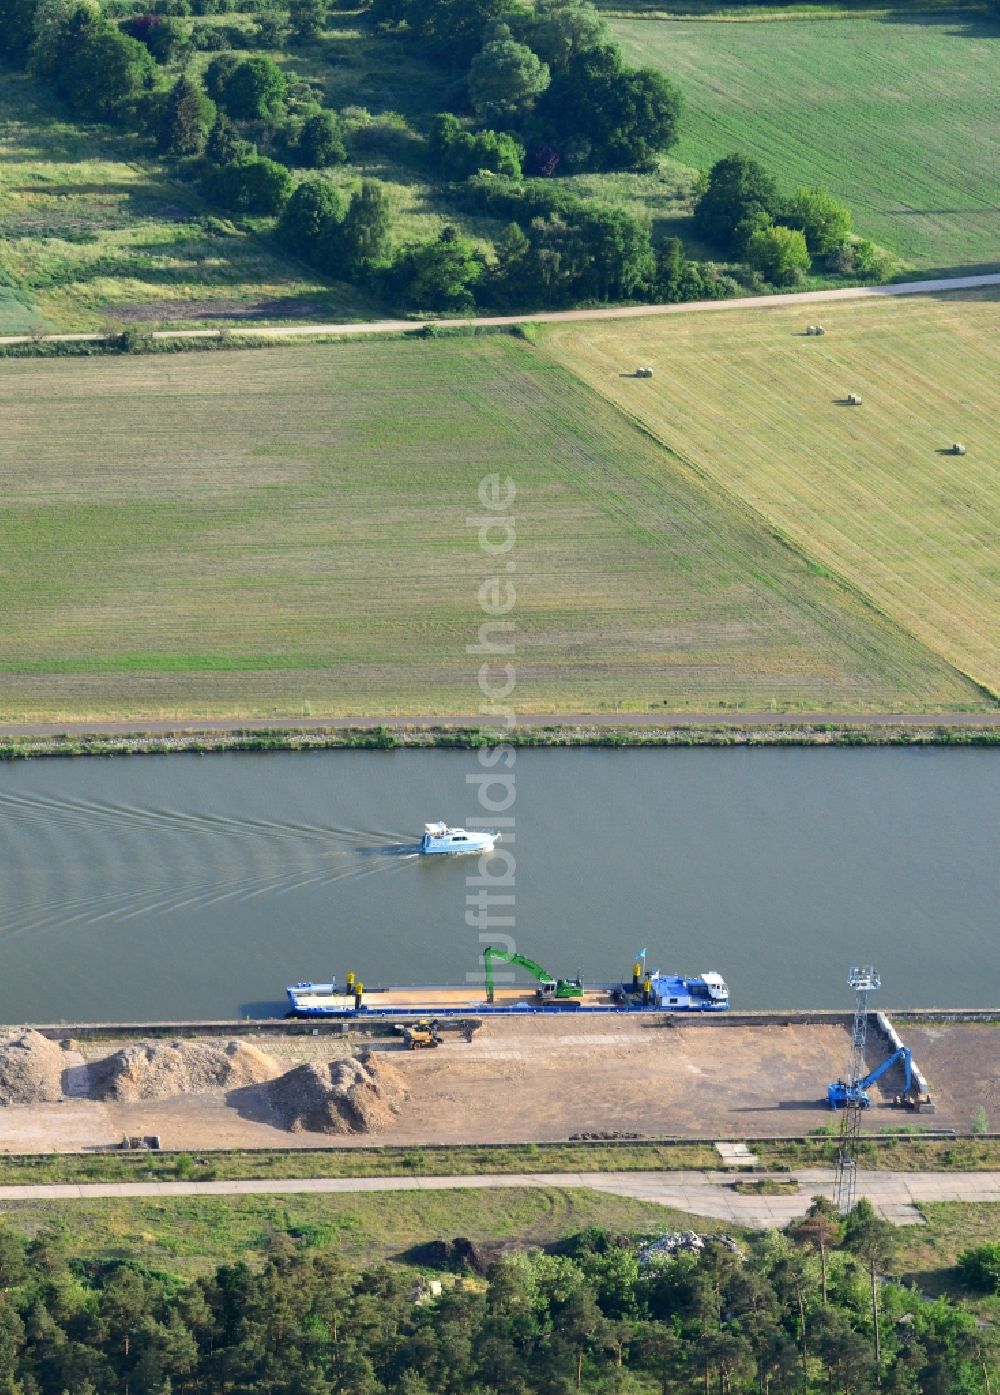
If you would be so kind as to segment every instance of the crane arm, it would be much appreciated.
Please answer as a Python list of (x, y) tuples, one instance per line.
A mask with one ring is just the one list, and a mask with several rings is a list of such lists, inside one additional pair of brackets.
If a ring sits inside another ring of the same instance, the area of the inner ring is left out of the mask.
[(492, 1002), (494, 994), (494, 985), (492, 967), (494, 961), (505, 962), (521, 966), (540, 982), (549, 980), (551, 976), (535, 962), (520, 954), (491, 947), (487, 947), (484, 951), (485, 981), (487, 1001)]
[(903, 1046), (885, 1060), (858, 1083), (859, 1089), (866, 1089), (877, 1081), (895, 1064), (900, 1061), (904, 1064), (905, 1076), (904, 1093), (909, 1093), (912, 1081), (911, 1062), (911, 1054), (908, 1047)]

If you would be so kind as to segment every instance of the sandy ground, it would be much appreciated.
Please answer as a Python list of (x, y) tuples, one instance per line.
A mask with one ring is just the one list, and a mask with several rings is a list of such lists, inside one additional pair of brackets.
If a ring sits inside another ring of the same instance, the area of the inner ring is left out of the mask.
[(974, 1113), (980, 1106), (986, 1110), (989, 1130), (1000, 1131), (1000, 1026), (988, 1023), (954, 1023), (921, 1026), (896, 1024), (903, 1041), (910, 1046), (914, 1059), (928, 1080), (939, 1106), (936, 1118), (945, 1126), (967, 1131), (971, 1126)]
[[(827, 1082), (843, 1073), (848, 1051), (848, 1035), (841, 1027), (824, 1025), (760, 1026), (668, 1025), (637, 1019), (488, 1021), (470, 1044), (451, 1035), (436, 1051), (407, 1052), (390, 1041), (375, 1046), (391, 1052), (411, 1094), (396, 1123), (380, 1134), (337, 1140), (338, 1145), (564, 1140), (579, 1132), (612, 1131), (643, 1136), (747, 1137), (806, 1133), (831, 1119), (823, 1100)], [(279, 1147), (330, 1146), (328, 1135), (288, 1132), (272, 1123), (264, 1091), (256, 1086), (124, 1105), (87, 1099), (85, 1061), (109, 1053), (117, 1042), (86, 1043), (68, 1053), (62, 1103), (0, 1109), (0, 1152), (83, 1150), (117, 1141), (125, 1134), (158, 1134), (164, 1148)], [(931, 1084), (939, 1109), (928, 1125), (968, 1129), (974, 1108), (997, 1102), (1000, 1074), (1000, 1029), (984, 1025), (907, 1026), (903, 1033)], [(357, 1050), (357, 1041), (292, 1035), (250, 1039), (278, 1059), (283, 1068)], [(903, 1081), (896, 1070), (887, 1076), (866, 1125), (874, 1129), (913, 1121), (888, 1103)]]

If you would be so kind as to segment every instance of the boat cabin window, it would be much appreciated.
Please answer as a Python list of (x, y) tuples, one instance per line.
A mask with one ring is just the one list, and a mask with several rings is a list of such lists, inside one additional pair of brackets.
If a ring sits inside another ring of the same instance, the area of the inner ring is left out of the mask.
[(675, 997), (673, 997), (668, 1000), (672, 1004), (677, 1004), (679, 1000)]
[(467, 837), (463, 835), (455, 836), (454, 841), (468, 841)]

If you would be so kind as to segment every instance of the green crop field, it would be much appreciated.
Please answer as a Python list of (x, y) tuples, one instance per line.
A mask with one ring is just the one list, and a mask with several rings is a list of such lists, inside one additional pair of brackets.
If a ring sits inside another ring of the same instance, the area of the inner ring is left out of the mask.
[(679, 84), (686, 101), (680, 141), (671, 154), (682, 163), (703, 168), (735, 150), (756, 157), (772, 170), (784, 187), (823, 183), (853, 209), (856, 230), (877, 240), (920, 271), (962, 269), (998, 263), (1000, 252), (1000, 24), (975, 13), (904, 19), (896, 12), (877, 18), (764, 19), (754, 22), (616, 19), (612, 27), (629, 61), (658, 66)]
[[(515, 703), (522, 711), (597, 711), (737, 707), (891, 709), (977, 707), (983, 696), (955, 670), (787, 545), (544, 353), (509, 336), (326, 345), (156, 358), (8, 360), (0, 374), (4, 619), (1, 715), (116, 715), (478, 712), (478, 629), (485, 618), (479, 588), (498, 571), (515, 580)], [(490, 557), (467, 520), (483, 513), (476, 488), (493, 471), (515, 480), (516, 542), (511, 556)]]
[(371, 317), (374, 305), (355, 287), (327, 283), (273, 254), (259, 238), (211, 215), (189, 187), (170, 181), (156, 163), (144, 157), (136, 139), (112, 130), (75, 124), (58, 115), (51, 97), (26, 77), (0, 68), (0, 334), (26, 332), (33, 324), (59, 330), (100, 329), (107, 320), (209, 324), (229, 322), (250, 314), (259, 324), (291, 317), (347, 320)]
[[(821, 316), (818, 306), (794, 306), (569, 326), (549, 329), (544, 342), (598, 390), (644, 423), (667, 446), (796, 546), (817, 566), (846, 581), (894, 622), (995, 694), (1000, 692), (1000, 582), (996, 546), (1000, 531), (1000, 347), (996, 332), (999, 290), (822, 305), (823, 338), (806, 337), (806, 323)], [(645, 360), (657, 366), (652, 382), (622, 377), (621, 367)], [(968, 446), (965, 457), (942, 453), (956, 440)], [(860, 407), (843, 404), (850, 391), (863, 397)]]

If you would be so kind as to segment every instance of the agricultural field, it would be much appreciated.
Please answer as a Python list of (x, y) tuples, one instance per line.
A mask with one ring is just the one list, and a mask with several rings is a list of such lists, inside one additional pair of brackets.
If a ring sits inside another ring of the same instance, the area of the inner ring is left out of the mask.
[[(275, 714), (459, 714), (478, 711), (480, 656), (468, 654), (484, 618), (478, 589), (498, 568), (466, 520), (480, 513), (477, 486), (492, 471), (511, 476), (516, 485), (516, 704), (521, 711), (700, 710), (745, 706), (801, 710), (968, 709), (984, 705), (981, 692), (943, 659), (883, 617), (682, 459), (664, 449), (549, 355), (514, 337), (482, 335), (148, 357), (9, 360), (0, 376), (3, 579), (6, 601), (2, 717)], [(573, 341), (561, 340), (560, 352), (577, 362)]]
[(905, 19), (896, 11), (876, 17), (774, 19), (745, 22), (615, 17), (612, 29), (628, 60), (659, 67), (679, 85), (686, 101), (680, 139), (671, 154), (680, 163), (702, 169), (734, 151), (753, 156), (773, 171), (784, 188), (823, 183), (852, 209), (856, 231), (876, 240), (922, 273), (996, 266), (1000, 253), (1000, 210), (997, 175), (1000, 165), (1000, 23), (975, 12)]
[(258, 323), (316, 319), (340, 321), (372, 317), (373, 305), (357, 288), (316, 278), (303, 268), (276, 255), (251, 231), (243, 231), (202, 204), (189, 186), (169, 180), (158, 165), (144, 156), (137, 139), (105, 127), (89, 127), (61, 118), (48, 94), (25, 76), (0, 68), (0, 333), (25, 333), (35, 326), (61, 330), (98, 330), (108, 321), (210, 325), (252, 317)]
[[(823, 304), (823, 338), (803, 333), (818, 311), (805, 305), (549, 328), (543, 344), (594, 388), (646, 426), (671, 451), (800, 551), (817, 571), (840, 578), (890, 620), (994, 695), (1000, 693), (1000, 585), (996, 549), (1000, 521), (1000, 351), (996, 332), (999, 290)], [(653, 381), (636, 381), (621, 370), (644, 360), (656, 366)], [(967, 445), (964, 457), (946, 453), (954, 440)], [(861, 406), (845, 405), (848, 392), (861, 395)]]

